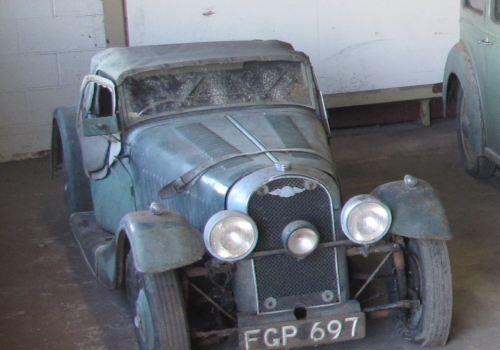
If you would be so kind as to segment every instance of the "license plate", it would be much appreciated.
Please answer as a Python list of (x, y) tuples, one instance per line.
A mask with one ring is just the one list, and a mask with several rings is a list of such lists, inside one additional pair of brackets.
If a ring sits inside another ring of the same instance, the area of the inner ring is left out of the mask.
[(326, 316), (319, 318), (269, 324), (261, 327), (258, 326), (242, 328), (239, 332), (239, 346), (240, 350), (283, 349), (294, 348), (339, 342), (363, 338), (366, 330), (364, 312)]

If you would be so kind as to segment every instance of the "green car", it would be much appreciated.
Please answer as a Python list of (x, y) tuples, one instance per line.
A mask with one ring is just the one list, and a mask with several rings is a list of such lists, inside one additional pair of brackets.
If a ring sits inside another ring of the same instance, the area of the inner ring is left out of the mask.
[(500, 80), (498, 76), (498, 68), (500, 64), (500, 0), (461, 0), (460, 31), (460, 42), (453, 47), (448, 56), (444, 77), (443, 97), (445, 111), (453, 110), (457, 117), (457, 126), (458, 138), (463, 161), (466, 169), (471, 175), (477, 178), (486, 178), (492, 176), (497, 166), (500, 162), (500, 122), (498, 104), (500, 97)]
[[(366, 335), (365, 315), (393, 316), (397, 329), (405, 339), (424, 346), (444, 345), (448, 338), (452, 313), (452, 280), (446, 240), (452, 237), (444, 209), (435, 190), (426, 182), (409, 175), (400, 180), (379, 185), (370, 193), (357, 195), (344, 202), (334, 161), (328, 118), (309, 57), (284, 41), (250, 41), (205, 42), (107, 49), (93, 56), (90, 74), (83, 79), (78, 105), (57, 107), (53, 113), (52, 167), (63, 171), (72, 232), (97, 279), (110, 289), (123, 289), (130, 303), (133, 324), (140, 350), (191, 350), (211, 343), (214, 347), (231, 338), (240, 350), (284, 349), (301, 348), (361, 339)], [(354, 263), (355, 258), (365, 259), (366, 269)]]

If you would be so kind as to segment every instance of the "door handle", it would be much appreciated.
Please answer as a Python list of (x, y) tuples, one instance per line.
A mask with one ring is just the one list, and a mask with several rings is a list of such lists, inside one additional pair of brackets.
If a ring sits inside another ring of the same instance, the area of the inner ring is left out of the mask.
[(493, 42), (489, 41), (489, 39), (487, 38), (485, 39), (477, 41), (481, 44), (488, 45), (493, 45)]

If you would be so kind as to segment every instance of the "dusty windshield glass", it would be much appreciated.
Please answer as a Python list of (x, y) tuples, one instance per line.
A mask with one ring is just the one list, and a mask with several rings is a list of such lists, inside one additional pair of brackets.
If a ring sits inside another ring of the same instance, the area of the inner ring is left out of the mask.
[(196, 67), (186, 67), (181, 69), (163, 70), (144, 73), (127, 78), (123, 84), (128, 113), (128, 125), (146, 119), (193, 109), (203, 109), (232, 106), (274, 104), (296, 104), (315, 108), (310, 71), (299, 62), (281, 61), (273, 61), (263, 62), (251, 62), (224, 64), (218, 64)]

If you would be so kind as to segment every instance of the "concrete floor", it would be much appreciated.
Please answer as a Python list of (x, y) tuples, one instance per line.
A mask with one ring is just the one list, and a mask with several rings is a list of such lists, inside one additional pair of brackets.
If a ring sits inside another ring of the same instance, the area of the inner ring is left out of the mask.
[[(0, 164), (0, 304), (0, 349), (56, 350), (60, 349), (137, 350), (126, 299), (120, 292), (107, 290), (94, 279), (69, 229), (67, 211), (64, 205), (61, 179), (49, 179), (48, 159), (25, 161)], [(431, 183), (438, 191), (446, 209), (454, 237), (448, 244), (452, 262), (455, 302), (450, 342), (445, 349), (499, 349), (500, 291), (500, 243), (497, 236), (500, 229), (500, 177), (484, 180), (476, 180), (467, 175), (461, 166), (456, 143), (454, 120), (435, 120), (430, 128), (414, 123), (334, 131), (335, 157), (345, 198), (362, 193), (368, 193), (381, 183), (402, 179), (408, 173)], [(366, 339), (322, 347), (321, 349), (417, 349), (421, 347), (407, 343), (395, 332), (389, 319), (368, 320)]]

